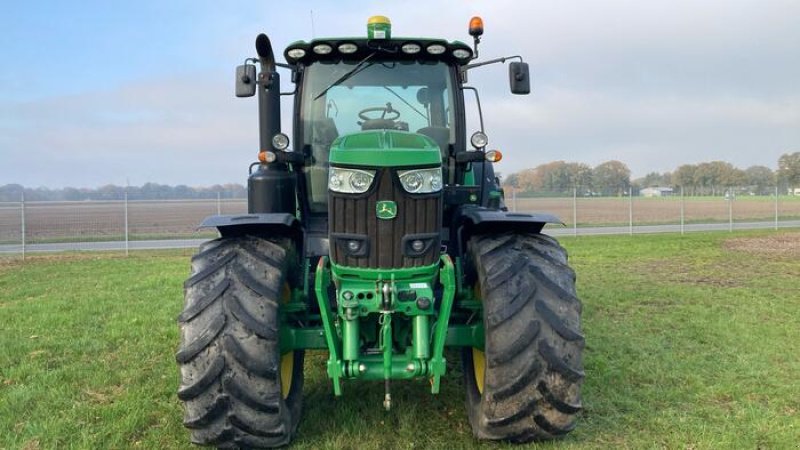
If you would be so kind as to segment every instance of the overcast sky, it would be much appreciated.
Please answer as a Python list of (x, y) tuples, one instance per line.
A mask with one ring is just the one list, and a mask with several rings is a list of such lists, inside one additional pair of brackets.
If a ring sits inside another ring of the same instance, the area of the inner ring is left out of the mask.
[(594, 165), (614, 158), (627, 163), (636, 177), (651, 171), (670, 171), (680, 164), (724, 159), (741, 168), (757, 164), (775, 168), (780, 154), (800, 150), (800, 0), (702, 1), (472, 1), (458, 0), (241, 2), (197, 1), (162, 1), (6, 2), (0, 17), (0, 184), (17, 183), (32, 187), (92, 186), (151, 182), (197, 186), (232, 182), (245, 183), (247, 166), (257, 155), (256, 100), (233, 97), (233, 70), (245, 57), (254, 56), (253, 42), (257, 32), (269, 33), (278, 54), (291, 41), (323, 36), (364, 35), (367, 17), (379, 13), (391, 17), (394, 36), (427, 36), (470, 41), (465, 29), (471, 15), (482, 15), (486, 26), (480, 53), (485, 58), (519, 54), (531, 65), (534, 91), (528, 97), (508, 94), (506, 66), (478, 68), (469, 81), (480, 89), (490, 147), (501, 149), (505, 156), (498, 169), (505, 174), (553, 160), (579, 161)]

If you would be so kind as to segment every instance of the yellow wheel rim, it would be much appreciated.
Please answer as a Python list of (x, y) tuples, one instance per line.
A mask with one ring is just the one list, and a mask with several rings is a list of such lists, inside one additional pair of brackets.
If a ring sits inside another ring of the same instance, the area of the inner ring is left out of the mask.
[(280, 363), (281, 389), (282, 398), (286, 399), (288, 396), (292, 386), (293, 371), (294, 365), (294, 351), (291, 351), (282, 355)]
[[(286, 399), (290, 392), (292, 386), (294, 363), (294, 351), (289, 351), (281, 356), (280, 365), (280, 375), (281, 393), (283, 398)], [(291, 289), (288, 283), (284, 283), (281, 295), (281, 303), (286, 304), (291, 300)]]
[[(485, 371), (486, 364), (485, 361), (485, 353), (480, 349), (473, 347), (472, 352), (473, 371), (475, 384), (480, 394), (482, 394), (484, 389)], [(479, 282), (476, 282), (474, 288), (474, 292), (479, 301), (482, 301), (481, 287)]]
[(472, 349), (473, 371), (476, 386), (480, 394), (482, 394), (484, 389), (485, 365), (485, 356), (484, 352), (478, 349), (473, 347)]

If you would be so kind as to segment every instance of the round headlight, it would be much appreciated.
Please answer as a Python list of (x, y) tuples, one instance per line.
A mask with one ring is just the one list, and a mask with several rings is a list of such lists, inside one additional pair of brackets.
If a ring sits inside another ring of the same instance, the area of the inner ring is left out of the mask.
[(412, 250), (416, 252), (421, 252), (425, 247), (425, 243), (421, 240), (416, 240), (412, 241), (411, 246)]
[(333, 188), (339, 188), (342, 184), (342, 178), (340, 175), (336, 174), (331, 174), (329, 181), (329, 186)]
[(453, 56), (458, 59), (466, 59), (471, 57), (471, 52), (465, 49), (454, 49), (452, 53)]
[(402, 45), (401, 49), (403, 53), (410, 54), (414, 54), (419, 53), (421, 50), (421, 46), (415, 43), (407, 43), (403, 45)]
[(295, 59), (299, 59), (304, 57), (306, 53), (307, 52), (303, 49), (299, 48), (295, 48), (287, 51), (287, 56), (290, 58)]
[(418, 191), (422, 187), (423, 183), (423, 178), (421, 174), (417, 172), (413, 172), (406, 174), (402, 177), (401, 181), (404, 186), (408, 191), (412, 193)]
[(473, 134), (470, 139), (472, 146), (478, 149), (485, 147), (488, 143), (488, 137), (482, 132), (478, 131)]
[(272, 137), (272, 143), (274, 148), (282, 151), (287, 149), (290, 143), (289, 139), (287, 135), (282, 133), (279, 133)]
[(437, 174), (431, 176), (430, 182), (430, 186), (433, 191), (437, 191), (441, 189), (442, 187), (442, 181), (441, 177)]
[(319, 55), (326, 55), (331, 53), (332, 52), (332, 48), (330, 45), (326, 44), (319, 44), (313, 47), (314, 54), (315, 53)]
[(339, 52), (345, 54), (350, 54), (355, 53), (358, 49), (357, 45), (352, 43), (345, 43), (341, 44), (337, 47)]
[(446, 50), (445, 46), (438, 44), (432, 44), (427, 47), (427, 52), (430, 54), (434, 55), (438, 55), (444, 53)]
[(366, 190), (369, 186), (372, 180), (367, 174), (360, 172), (354, 172), (350, 177), (350, 186), (358, 192), (362, 192)]

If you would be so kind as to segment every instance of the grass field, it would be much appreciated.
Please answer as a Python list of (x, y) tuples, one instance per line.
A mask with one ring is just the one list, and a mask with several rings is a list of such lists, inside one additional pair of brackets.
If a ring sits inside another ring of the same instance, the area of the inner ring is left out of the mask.
[[(578, 291), (584, 302), (585, 363), (584, 406), (577, 429), (563, 440), (521, 448), (572, 449), (597, 448), (776, 449), (797, 448), (800, 431), (800, 231), (564, 238), (578, 276)], [(136, 253), (129, 258), (106, 254), (68, 254), (0, 262), (0, 449), (88, 448), (187, 448), (188, 437), (181, 424), (182, 411), (175, 394), (179, 377), (173, 356), (179, 337), (174, 319), (182, 307), (182, 281), (189, 271), (186, 253)], [(344, 397), (335, 400), (324, 372), (324, 354), (314, 352), (306, 360), (306, 409), (295, 448), (334, 448), (373, 449), (404, 448), (514, 448), (508, 445), (474, 442), (466, 419), (457, 353), (450, 353), (450, 372), (438, 397), (431, 396), (426, 382), (395, 384), (395, 408), (388, 414), (381, 409), (382, 384), (344, 384)]]

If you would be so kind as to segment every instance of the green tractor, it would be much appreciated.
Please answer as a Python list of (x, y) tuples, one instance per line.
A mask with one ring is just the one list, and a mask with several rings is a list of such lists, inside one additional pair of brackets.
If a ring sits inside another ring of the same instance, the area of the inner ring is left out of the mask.
[[(581, 306), (565, 250), (554, 239), (541, 233), (546, 223), (561, 223), (552, 215), (508, 212), (492, 166), (502, 155), (488, 149), (482, 123), (468, 141), (464, 94), (473, 91), (480, 117), (477, 90), (466, 85), (468, 71), (484, 65), (514, 60), (508, 67), (512, 94), (530, 93), (528, 65), (518, 56), (475, 62), (484, 25), (479, 17), (469, 22), (473, 45), (440, 39), (392, 37), (390, 20), (378, 15), (369, 20), (366, 36), (297, 41), (284, 50), (285, 63), (276, 63), (269, 39), (263, 33), (256, 38), (257, 58), (249, 58), (236, 70), (236, 96), (258, 96), (260, 139), (259, 161), (250, 165), (248, 215), (209, 216), (201, 226), (217, 228), (221, 238), (204, 243), (192, 260), (192, 274), (185, 283), (185, 306), (178, 319), (182, 341), (176, 355), (181, 378), (178, 396), (185, 406), (185, 423), (195, 444), (260, 448), (287, 445), (296, 434), (302, 410), (304, 350), (327, 350), (327, 371), (336, 397), (345, 389), (358, 389), (358, 381), (382, 381), (386, 389), (381, 405), (388, 410), (392, 407), (391, 386), (396, 380), (427, 379), (436, 395), (447, 369), (445, 348), (461, 350), (468, 420), (476, 438), (520, 442), (555, 438), (572, 430), (581, 407), (582, 359)], [(293, 143), (281, 132), (280, 95), (294, 96)], [(292, 92), (282, 93), (278, 68), (291, 72)]]

